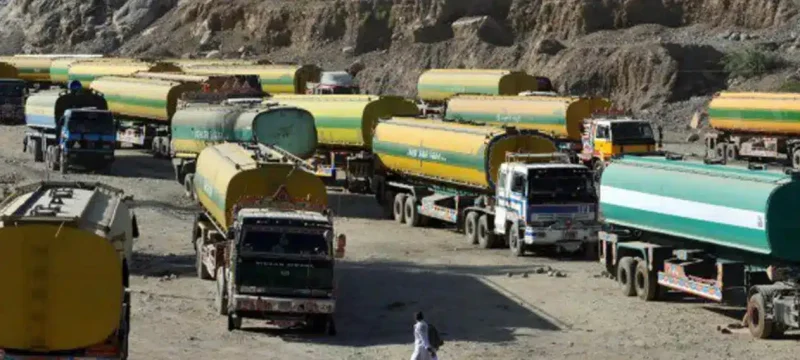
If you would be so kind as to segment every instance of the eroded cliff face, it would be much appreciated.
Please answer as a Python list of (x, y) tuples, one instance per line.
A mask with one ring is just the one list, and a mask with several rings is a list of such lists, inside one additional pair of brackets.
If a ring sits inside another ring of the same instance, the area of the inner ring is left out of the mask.
[(792, 0), (368, 0), (10, 0), (0, 10), (0, 18), (6, 26), (0, 32), (4, 53), (103, 52), (129, 56), (184, 56), (217, 51), (223, 57), (262, 56), (279, 61), (298, 61), (318, 63), (327, 68), (342, 68), (357, 60), (367, 65), (359, 77), (363, 88), (373, 93), (414, 94), (414, 83), (422, 69), (434, 67), (501, 67), (521, 69), (553, 78), (563, 92), (606, 94), (625, 106), (643, 108), (712, 92), (725, 86), (726, 77), (718, 64), (725, 50), (738, 45), (718, 36), (727, 30), (748, 33), (746, 41), (775, 43), (776, 48), (788, 40), (798, 9)]

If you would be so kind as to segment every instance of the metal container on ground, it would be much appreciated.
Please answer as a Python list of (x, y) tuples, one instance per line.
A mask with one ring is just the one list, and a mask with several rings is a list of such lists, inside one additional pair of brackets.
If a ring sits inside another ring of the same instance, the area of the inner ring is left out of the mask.
[(224, 143), (205, 148), (198, 157), (196, 172), (194, 178), (194, 188), (199, 202), (225, 231), (231, 226), (233, 219), (233, 208), (239, 201), (273, 196), (283, 185), (291, 198), (300, 199), (327, 208), (328, 200), (325, 186), (319, 178), (305, 171), (297, 171), (295, 165), (282, 163), (260, 164), (253, 158), (253, 154), (238, 144)]
[(500, 166), (505, 161), (506, 153), (551, 153), (557, 151), (552, 139), (542, 134), (527, 133), (523, 130), (506, 130), (498, 127), (467, 125), (441, 121), (410, 118), (395, 118), (378, 123), (373, 140), (373, 150), (381, 165), (394, 172), (409, 176), (490, 193), (494, 188)]
[(183, 67), (183, 71), (188, 74), (207, 75), (219, 75), (223, 74), (234, 75), (259, 75), (262, 90), (271, 94), (285, 93), (290, 94), (306, 94), (307, 82), (319, 82), (322, 70), (317, 65), (195, 65)]
[(22, 186), (0, 204), (0, 270), (0, 283), (6, 292), (0, 300), (0, 315), (7, 326), (0, 330), (0, 353), (11, 358), (59, 358), (63, 357), (125, 359), (127, 355), (130, 312), (129, 273), (133, 239), (138, 236), (138, 229), (123, 191), (96, 183), (64, 182), (41, 182)]
[(637, 296), (646, 301), (657, 300), (669, 289), (715, 301), (748, 306), (744, 321), (754, 337), (765, 338), (799, 327), (797, 303), (800, 290), (796, 285), (800, 271), (800, 244), (796, 240), (798, 233), (796, 204), (800, 196), (800, 176), (755, 165), (744, 166), (724, 165), (718, 162), (689, 160), (680, 155), (661, 156), (626, 156), (612, 160), (603, 172), (601, 181), (600, 202), (605, 228), (600, 233), (600, 259), (609, 273), (615, 274), (624, 296)]
[(456, 95), (448, 100), (446, 112), (444, 118), (451, 120), (477, 122), (500, 126), (505, 125), (514, 126), (520, 129), (533, 129), (550, 135), (558, 139), (574, 143), (580, 143), (583, 134), (582, 127), (584, 120), (591, 117), (596, 111), (608, 109), (612, 105), (608, 99), (554, 96), (484, 96)]
[(176, 173), (176, 179), (183, 184), (189, 174), (194, 174), (197, 155), (205, 148), (222, 142), (232, 142), (245, 143), (256, 142), (266, 145), (279, 147), (298, 157), (307, 158), (314, 154), (317, 144), (317, 135), (313, 117), (308, 111), (294, 107), (278, 105), (259, 106), (254, 108), (247, 106), (223, 104), (189, 104), (180, 108), (172, 118), (172, 141), (173, 163)]

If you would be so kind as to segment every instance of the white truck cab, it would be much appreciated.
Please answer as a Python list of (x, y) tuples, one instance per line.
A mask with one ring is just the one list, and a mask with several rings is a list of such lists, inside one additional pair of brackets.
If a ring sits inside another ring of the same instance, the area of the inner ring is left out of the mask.
[[(569, 157), (565, 154), (534, 155), (530, 154), (509, 154), (506, 162), (501, 165), (496, 186), (496, 198), (494, 224), (495, 234), (506, 236), (512, 253), (521, 257), (525, 250), (541, 246), (555, 246), (557, 251), (576, 252), (582, 248), (591, 255), (596, 246), (599, 226), (597, 220), (598, 198), (596, 193), (591, 170), (583, 165), (569, 163)], [(553, 159), (548, 164), (541, 161), (544, 156)]]

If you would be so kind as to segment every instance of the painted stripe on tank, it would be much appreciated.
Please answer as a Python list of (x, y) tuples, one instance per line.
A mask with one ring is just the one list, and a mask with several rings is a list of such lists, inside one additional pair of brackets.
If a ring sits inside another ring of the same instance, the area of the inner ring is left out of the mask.
[(454, 119), (461, 118), (467, 120), (474, 120), (498, 124), (513, 124), (518, 123), (539, 125), (537, 124), (552, 125), (566, 125), (566, 120), (564, 114), (538, 115), (533, 115), (521, 114), (517, 112), (506, 112), (506, 113), (487, 111), (483, 112), (473, 111), (447, 111), (448, 118)]
[(732, 247), (756, 253), (767, 254), (771, 252), (765, 238), (766, 233), (763, 231), (713, 223), (676, 216), (608, 204), (601, 204), (601, 210), (606, 222), (618, 225), (680, 237), (692, 239), (722, 246)]
[(742, 121), (769, 122), (769, 121), (790, 122), (800, 122), (800, 111), (782, 110), (777, 109), (773, 110), (769, 109), (744, 109), (722, 108), (709, 108), (708, 113), (710, 118), (717, 118), (738, 119)]
[(485, 170), (485, 163), (483, 157), (479, 155), (466, 154), (427, 148), (425, 147), (411, 147), (405, 144), (393, 143), (384, 141), (380, 141), (376, 139), (373, 143), (373, 151), (376, 153), (384, 153), (388, 155), (415, 159), (428, 162), (444, 164), (456, 166), (483, 171)]
[(165, 109), (167, 105), (167, 99), (152, 99), (119, 95), (109, 94), (104, 94), (107, 101), (110, 103), (112, 102), (121, 104), (134, 106), (155, 107), (160, 111)]
[(732, 226), (764, 231), (765, 225), (765, 213), (756, 211), (746, 210), (694, 201), (673, 198), (601, 185), (601, 204), (607, 204), (673, 216)]

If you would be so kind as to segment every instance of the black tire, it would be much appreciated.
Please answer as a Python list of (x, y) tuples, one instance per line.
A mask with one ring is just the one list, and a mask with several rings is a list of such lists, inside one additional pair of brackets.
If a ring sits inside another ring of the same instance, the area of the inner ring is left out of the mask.
[(232, 331), (241, 329), (242, 323), (242, 318), (229, 313), (228, 316), (228, 326), (227, 324), (228, 331)]
[(210, 275), (208, 270), (202, 260), (202, 251), (201, 253), (202, 240), (198, 238), (195, 240), (196, 260), (196, 269), (198, 277), (203, 280), (208, 280), (212, 279), (211, 275)]
[(33, 143), (33, 150), (32, 148), (34, 158), (34, 162), (43, 162), (44, 160), (45, 155), (43, 151), (43, 147), (42, 140), (41, 138), (34, 138), (32, 139)]
[(727, 145), (725, 149), (726, 153), (726, 158), (729, 162), (730, 161), (737, 159), (738, 157), (736, 145), (730, 144), (728, 145)]
[[(58, 165), (57, 165), (61, 174), (63, 175), (68, 173), (69, 164), (68, 163), (66, 156), (64, 152), (60, 152)], [(55, 154), (58, 151), (54, 151)]]
[(326, 326), (326, 334), (330, 336), (335, 336), (337, 333), (335, 322), (333, 315), (327, 315), (325, 316), (326, 320), (325, 322)]
[(726, 161), (727, 160), (726, 156), (727, 156), (726, 148), (726, 144), (721, 142), (718, 142), (715, 146), (714, 151), (716, 158), (717, 159)]
[(648, 301), (652, 301), (657, 300), (660, 292), (660, 287), (657, 281), (657, 275), (656, 271), (649, 271), (646, 261), (640, 259), (636, 262), (636, 266), (634, 276), (634, 286), (638, 297), (643, 300)]
[(228, 301), (226, 281), (225, 272), (223, 267), (219, 267), (216, 272), (216, 278), (217, 290), (215, 298), (215, 303), (217, 310), (220, 315), (228, 315)]
[(394, 220), (398, 223), (405, 223), (405, 218), (404, 216), (405, 212), (404, 210), (406, 194), (399, 193), (395, 195), (393, 202), (393, 216)]
[(393, 203), (395, 194), (391, 191), (388, 191), (382, 194), (384, 197), (382, 201), (381, 206), (384, 218), (389, 219), (394, 219), (393, 208)]
[(196, 196), (194, 190), (193, 178), (194, 174), (186, 174), (184, 177), (183, 183), (184, 187), (184, 195), (188, 198), (193, 199), (191, 200), (196, 200)]
[(416, 198), (410, 195), (406, 197), (404, 204), (404, 212), (405, 224), (410, 227), (419, 227), (421, 224), (421, 217), (416, 206)]
[(760, 339), (770, 339), (773, 335), (774, 324), (771, 319), (767, 318), (764, 295), (760, 293), (755, 293), (749, 298), (747, 306), (747, 324), (749, 331), (753, 337)]
[(525, 248), (523, 240), (520, 236), (519, 232), (519, 228), (517, 224), (513, 224), (507, 234), (508, 238), (509, 248), (511, 250), (511, 254), (516, 257), (521, 257), (525, 255)]
[(792, 165), (794, 169), (796, 169), (800, 170), (800, 147), (793, 149), (792, 158)]
[(470, 245), (474, 245), (478, 244), (478, 240), (477, 236), (478, 232), (477, 229), (478, 217), (479, 213), (472, 211), (467, 213), (464, 224), (464, 230), (467, 240)]
[(623, 295), (628, 296), (636, 296), (636, 291), (634, 287), (634, 275), (635, 271), (636, 263), (632, 257), (622, 257), (617, 266), (617, 280), (622, 290)]
[(477, 233), (478, 243), (481, 248), (486, 249), (490, 249), (495, 247), (496, 238), (491, 230), (488, 220), (489, 216), (483, 213), (478, 219), (477, 229)]

